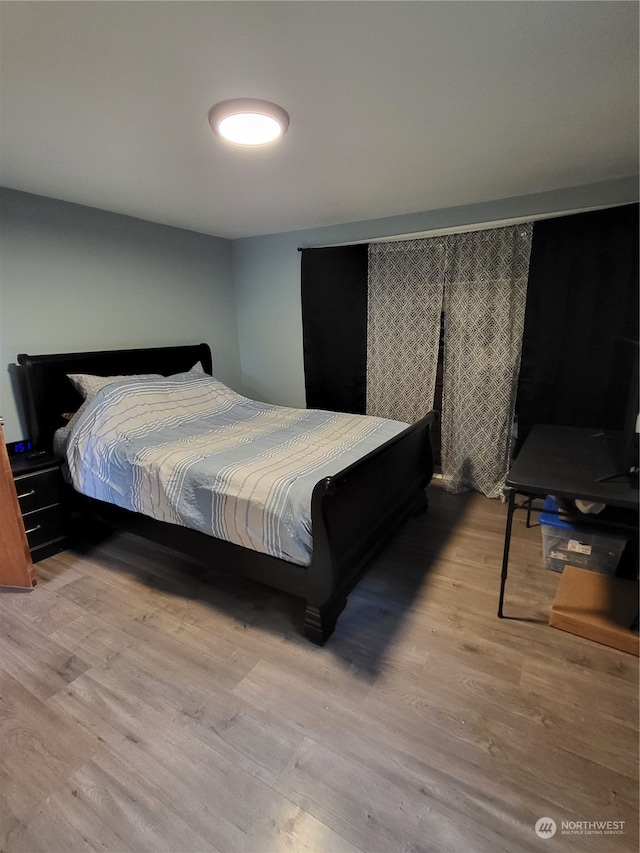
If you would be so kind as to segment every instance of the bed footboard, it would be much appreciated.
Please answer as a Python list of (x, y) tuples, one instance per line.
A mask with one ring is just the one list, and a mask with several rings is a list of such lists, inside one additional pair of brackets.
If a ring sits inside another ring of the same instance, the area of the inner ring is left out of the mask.
[(339, 614), (346, 604), (348, 594), (377, 552), (383, 548), (410, 514), (426, 507), (425, 489), (433, 474), (433, 461), (430, 438), (430, 427), (438, 415), (431, 412), (418, 422), (334, 476), (324, 479), (315, 486), (312, 501), (313, 557), (307, 574), (307, 601), (304, 630), (307, 638), (322, 645), (333, 631)]

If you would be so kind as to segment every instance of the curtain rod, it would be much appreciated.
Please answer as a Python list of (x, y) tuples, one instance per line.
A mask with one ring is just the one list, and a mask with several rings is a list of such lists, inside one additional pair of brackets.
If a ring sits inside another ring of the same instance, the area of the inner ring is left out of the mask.
[(538, 214), (457, 226), (448, 226), (432, 230), (372, 238), (338, 243), (324, 244), (317, 246), (298, 246), (296, 251), (301, 252), (307, 248), (334, 248), (346, 246), (385, 242), (393, 242), (439, 236), (450, 234), (484, 230), (529, 222), (536, 221), (623, 206), (638, 202), (622, 202), (614, 204), (605, 204), (582, 208)]

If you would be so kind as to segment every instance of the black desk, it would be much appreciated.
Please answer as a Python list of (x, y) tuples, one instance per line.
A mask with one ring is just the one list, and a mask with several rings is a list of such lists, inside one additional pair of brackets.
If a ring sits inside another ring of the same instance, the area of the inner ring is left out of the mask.
[[(509, 492), (498, 614), (502, 619), (505, 588), (507, 576), (513, 514), (516, 509), (526, 509), (528, 513), (542, 509), (533, 505), (533, 501), (551, 495), (567, 499), (600, 502), (612, 507), (635, 510), (635, 530), (637, 530), (639, 494), (626, 477), (603, 478), (612, 477), (617, 471), (617, 451), (621, 435), (612, 433), (604, 434), (596, 429), (558, 426), (539, 425), (533, 428), (512, 466), (506, 481)], [(580, 516), (580, 525), (592, 523), (600, 527), (629, 529), (629, 524), (602, 521), (596, 516)], [(523, 503), (515, 503), (518, 493), (527, 497)]]

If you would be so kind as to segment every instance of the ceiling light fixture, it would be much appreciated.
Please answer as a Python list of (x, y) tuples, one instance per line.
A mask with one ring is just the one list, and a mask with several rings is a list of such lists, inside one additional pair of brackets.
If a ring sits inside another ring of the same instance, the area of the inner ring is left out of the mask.
[(289, 125), (289, 115), (281, 106), (262, 100), (245, 98), (224, 101), (212, 107), (208, 115), (209, 123), (214, 133), (228, 141), (240, 146), (260, 146), (273, 142), (285, 134)]

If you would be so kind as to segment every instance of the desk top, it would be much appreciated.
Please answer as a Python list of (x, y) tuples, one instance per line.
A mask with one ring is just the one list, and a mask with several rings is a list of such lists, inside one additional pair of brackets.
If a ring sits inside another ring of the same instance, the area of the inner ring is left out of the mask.
[(639, 509), (639, 490), (631, 486), (627, 477), (620, 477), (601, 483), (598, 479), (613, 476), (618, 469), (617, 452), (620, 441), (620, 434), (610, 432), (606, 434), (594, 428), (537, 425), (533, 428), (512, 466), (506, 481), (507, 485), (525, 493), (594, 501), (621, 508)]

